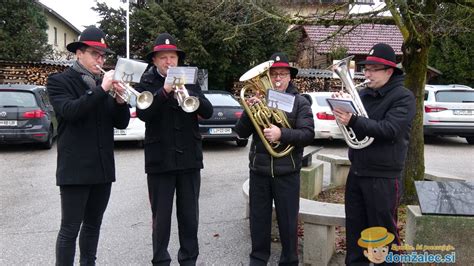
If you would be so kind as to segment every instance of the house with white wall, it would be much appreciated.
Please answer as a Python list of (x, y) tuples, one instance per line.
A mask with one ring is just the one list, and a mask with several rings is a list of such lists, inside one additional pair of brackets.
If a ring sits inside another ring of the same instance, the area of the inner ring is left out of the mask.
[(48, 28), (47, 32), (48, 36), (48, 42), (52, 47), (54, 51), (54, 54), (52, 59), (57, 60), (71, 59), (73, 55), (67, 51), (66, 46), (69, 43), (76, 41), (81, 32), (67, 20), (59, 14), (47, 6), (38, 1), (37, 0), (37, 4), (42, 8), (47, 19)]

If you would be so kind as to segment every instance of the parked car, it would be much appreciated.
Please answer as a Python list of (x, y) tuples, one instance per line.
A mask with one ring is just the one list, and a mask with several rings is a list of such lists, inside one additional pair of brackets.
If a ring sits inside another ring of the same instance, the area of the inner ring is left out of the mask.
[(54, 110), (50, 102), (46, 91), (46, 87), (37, 85), (0, 84), (0, 143), (5, 144), (28, 143), (39, 143), (42, 148), (49, 149), (52, 147), (54, 138), (57, 133), (57, 121)]
[(241, 139), (234, 130), (236, 124), (241, 115), (244, 110), (238, 101), (229, 92), (217, 90), (209, 90), (203, 92), (208, 100), (210, 101), (214, 109), (212, 117), (208, 119), (199, 119), (199, 129), (202, 136), (203, 140), (235, 141), (238, 147), (244, 147), (248, 144), (248, 139)]
[(143, 146), (143, 142), (145, 137), (145, 123), (137, 117), (136, 108), (136, 98), (131, 96), (130, 107), (130, 119), (128, 127), (125, 129), (114, 129), (114, 141), (136, 141), (140, 147)]
[(327, 98), (331, 98), (331, 92), (309, 92), (307, 93), (303, 93), (310, 96), (312, 100), (312, 104), (311, 106), (314, 118), (315, 139), (342, 139), (344, 138), (340, 129), (337, 124), (334, 116), (326, 100)]
[(474, 144), (474, 89), (467, 86), (450, 84), (452, 85), (425, 85), (423, 129), (425, 136), (459, 136), (465, 138), (470, 145)]

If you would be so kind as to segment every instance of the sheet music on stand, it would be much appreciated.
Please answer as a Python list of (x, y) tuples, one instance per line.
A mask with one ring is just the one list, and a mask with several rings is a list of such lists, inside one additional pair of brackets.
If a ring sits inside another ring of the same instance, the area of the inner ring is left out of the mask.
[(167, 72), (167, 76), (165, 80), (165, 84), (173, 84), (177, 83), (186, 84), (196, 84), (197, 78), (197, 72), (198, 68), (196, 67), (170, 67)]
[(119, 58), (115, 67), (114, 80), (119, 81), (127, 83), (133, 82), (134, 83), (139, 83), (142, 75), (146, 69), (149, 64), (142, 62), (130, 59), (123, 58)]
[(338, 109), (350, 113), (357, 113), (357, 111), (355, 107), (355, 105), (352, 99), (346, 98), (327, 98), (326, 100), (331, 110)]

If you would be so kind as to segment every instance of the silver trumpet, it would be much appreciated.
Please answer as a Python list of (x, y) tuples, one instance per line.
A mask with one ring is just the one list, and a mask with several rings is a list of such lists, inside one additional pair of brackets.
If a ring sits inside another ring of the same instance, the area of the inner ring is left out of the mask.
[[(124, 89), (123, 93), (118, 93), (114, 90), (113, 89), (109, 90), (109, 94), (114, 98), (118, 96), (119, 97), (123, 100), (128, 103), (130, 103), (130, 98), (131, 98), (133, 94), (136, 98), (137, 108), (142, 109), (146, 109), (152, 104), (153, 100), (153, 95), (151, 92), (147, 91), (141, 92), (141, 93), (137, 91), (128, 84), (122, 81), (119, 81), (120, 86)], [(101, 72), (105, 74), (107, 72), (103, 69), (99, 66), (99, 65), (95, 65)]]
[(199, 100), (200, 99), (194, 96), (190, 96), (188, 92), (180, 78), (174, 78), (173, 85), (175, 89), (175, 96), (178, 102), (178, 104), (185, 112), (190, 113), (191, 113), (197, 110), (200, 104)]

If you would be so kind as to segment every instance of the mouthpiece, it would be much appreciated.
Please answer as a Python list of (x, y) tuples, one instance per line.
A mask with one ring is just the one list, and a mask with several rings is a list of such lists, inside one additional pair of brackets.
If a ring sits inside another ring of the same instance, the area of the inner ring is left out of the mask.
[(105, 74), (107, 72), (105, 70), (98, 65), (95, 65), (101, 72)]
[(278, 87), (282, 86), (281, 85), (281, 82), (275, 82), (275, 86)]

